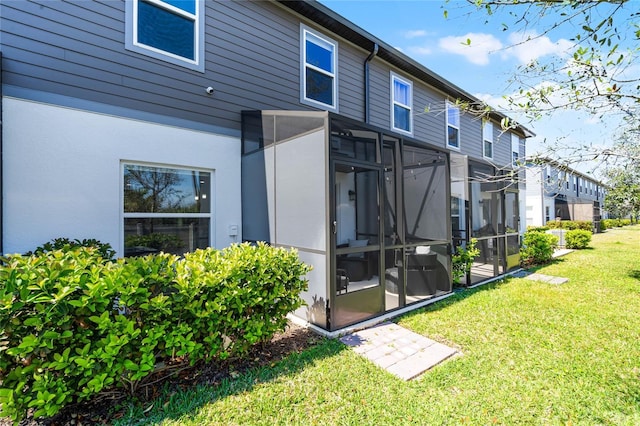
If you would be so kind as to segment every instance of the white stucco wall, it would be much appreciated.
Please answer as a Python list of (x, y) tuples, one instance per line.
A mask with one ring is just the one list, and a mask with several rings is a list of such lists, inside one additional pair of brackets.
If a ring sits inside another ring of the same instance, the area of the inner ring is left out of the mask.
[[(213, 191), (211, 233), (211, 245), (222, 248), (241, 238), (240, 141), (236, 138), (90, 112), (18, 99), (4, 97), (3, 102), (3, 172), (4, 198), (3, 203), (4, 253), (22, 253), (56, 237), (81, 238), (96, 238), (112, 245), (119, 255), (123, 255), (122, 214), (122, 161), (189, 167), (211, 170)], [(229, 225), (238, 225), (238, 237), (229, 236)]]
[(525, 209), (526, 211), (526, 226), (542, 226), (544, 223), (544, 196), (540, 168), (535, 168), (527, 167), (526, 172), (526, 191), (525, 195), (526, 205)]

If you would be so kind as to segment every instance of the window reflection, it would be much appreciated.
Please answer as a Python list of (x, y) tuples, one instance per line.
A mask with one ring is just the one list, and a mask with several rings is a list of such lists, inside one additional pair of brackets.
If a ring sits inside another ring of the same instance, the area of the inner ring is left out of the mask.
[(161, 252), (180, 254), (209, 246), (211, 201), (211, 173), (203, 171), (129, 164), (124, 164), (123, 169), (123, 203), (125, 256), (135, 256)]
[(210, 180), (210, 173), (206, 172), (144, 166), (138, 165), (125, 165), (124, 174), (124, 212), (164, 213), (210, 213), (210, 200), (209, 196)]

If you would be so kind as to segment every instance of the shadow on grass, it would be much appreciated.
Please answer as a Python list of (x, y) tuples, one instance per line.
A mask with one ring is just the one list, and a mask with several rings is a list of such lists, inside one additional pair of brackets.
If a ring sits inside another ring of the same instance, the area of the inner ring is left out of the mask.
[(251, 391), (257, 385), (274, 381), (282, 377), (293, 376), (322, 359), (332, 357), (347, 349), (340, 341), (333, 339), (320, 339), (318, 343), (300, 352), (293, 353), (272, 364), (251, 369), (233, 377), (224, 378), (220, 383), (210, 385), (203, 384), (180, 390), (166, 390), (156, 399), (143, 405), (130, 401), (124, 410), (126, 415), (118, 419), (111, 419), (113, 425), (134, 425), (155, 424), (167, 420), (178, 420), (184, 417), (190, 417), (195, 415), (199, 409), (208, 404), (214, 403), (228, 397)]
[(398, 319), (407, 319), (428, 312), (436, 312), (450, 307), (461, 301), (474, 296), (478, 293), (495, 290), (506, 284), (515, 278), (507, 276), (498, 280), (490, 282), (486, 284), (482, 284), (477, 287), (462, 287), (454, 289), (454, 294), (447, 298), (400, 316)]
[(629, 277), (639, 280), (640, 280), (640, 270), (631, 270), (628, 275), (629, 275)]
[[(458, 302), (473, 296), (481, 292), (492, 291), (497, 289), (515, 279), (521, 279), (522, 277), (505, 276), (497, 280), (485, 284), (481, 284), (477, 287), (459, 287), (454, 289), (454, 295), (425, 307), (410, 312), (398, 318), (411, 318), (425, 312), (434, 312), (442, 310), (454, 305)], [(560, 264), (567, 260), (560, 257), (554, 258), (546, 264), (532, 266), (523, 270), (530, 274), (535, 273), (544, 268), (551, 265)], [(640, 271), (635, 271), (638, 272), (640, 278)]]

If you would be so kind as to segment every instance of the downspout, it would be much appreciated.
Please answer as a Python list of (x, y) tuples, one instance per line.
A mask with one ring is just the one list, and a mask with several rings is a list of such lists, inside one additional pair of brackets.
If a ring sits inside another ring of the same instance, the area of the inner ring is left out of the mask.
[(365, 84), (364, 92), (364, 119), (365, 123), (369, 124), (370, 120), (370, 111), (369, 107), (370, 99), (370, 92), (369, 69), (369, 64), (372, 59), (377, 55), (379, 48), (378, 44), (374, 42), (374, 46), (372, 51), (366, 59), (364, 63), (364, 86)]

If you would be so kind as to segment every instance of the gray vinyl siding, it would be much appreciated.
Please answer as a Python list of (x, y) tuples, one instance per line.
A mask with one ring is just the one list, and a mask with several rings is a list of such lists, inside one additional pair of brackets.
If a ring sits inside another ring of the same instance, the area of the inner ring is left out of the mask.
[[(418, 139), (423, 140), (433, 145), (444, 148), (446, 143), (446, 115), (444, 111), (445, 105), (445, 98), (437, 92), (424, 84), (418, 82), (418, 84), (414, 83), (414, 124), (415, 134)], [(425, 108), (429, 109), (425, 113)]]
[(483, 157), (482, 120), (468, 113), (461, 111), (460, 118), (460, 153), (466, 155), (474, 159), (482, 159)]
[(494, 136), (493, 143), (493, 162), (499, 167), (505, 167), (510, 168), (512, 161), (512, 148), (511, 133), (502, 131), (500, 123), (493, 122), (493, 129)]
[(339, 113), (360, 121), (364, 121), (364, 64), (367, 54), (344, 41), (338, 40), (339, 44), (339, 61), (338, 65), (339, 69), (338, 74), (339, 84), (338, 88), (339, 92)]
[[(310, 110), (315, 108), (300, 103), (300, 24), (304, 24), (338, 43), (338, 114), (364, 121), (364, 62), (370, 52), (354, 45), (283, 7), (271, 2), (237, 1), (207, 1), (205, 9), (205, 72), (199, 72), (125, 49), (125, 2), (112, 0), (65, 2), (58, 0), (41, 0), (40, 2), (2, 1), (0, 22), (4, 68), (4, 84), (157, 115), (239, 131), (242, 110)], [(446, 147), (445, 94), (392, 67), (376, 56), (370, 63), (370, 123), (385, 129), (391, 129), (390, 71), (395, 72), (413, 83), (414, 138), (441, 147)], [(461, 153), (482, 159), (481, 120), (461, 114)], [(496, 161), (510, 163), (510, 144), (495, 141)], [(213, 86), (214, 94), (209, 96), (204, 89)]]
[(386, 129), (390, 129), (390, 122), (391, 118), (390, 111), (390, 68), (383, 62), (375, 57), (370, 64), (370, 102), (369, 106), (370, 116), (370, 124)]
[[(39, 3), (22, 2), (2, 2), (2, 49), (7, 66), (5, 70), (5, 84), (163, 115), (232, 128), (240, 128), (240, 110), (245, 109), (309, 109), (299, 104), (299, 20), (269, 2), (206, 2), (205, 69), (204, 73), (124, 50), (125, 6), (123, 1), (87, 2), (73, 2), (46, 1)], [(208, 97), (204, 89), (211, 85), (216, 92)], [(343, 74), (350, 75), (347, 68)]]
[[(379, 127), (389, 129), (391, 128), (391, 99), (390, 76), (391, 71), (405, 79), (412, 82), (413, 88), (413, 138), (440, 147), (444, 147), (445, 141), (445, 117), (444, 112), (445, 98), (430, 87), (410, 76), (390, 67), (384, 62), (378, 59), (374, 59), (371, 64), (370, 71), (370, 82), (371, 86), (370, 101), (370, 123)], [(429, 112), (424, 113), (425, 106), (429, 108)]]
[[(270, 2), (215, 1), (206, 3), (205, 22), (205, 73), (199, 72), (133, 52), (125, 50), (125, 1), (64, 2), (51, 0), (39, 2), (2, 2), (2, 48), (6, 63), (5, 84), (167, 116), (205, 123), (225, 128), (240, 129), (240, 111), (247, 109), (314, 109), (300, 103), (300, 18)], [(340, 114), (360, 120), (364, 118), (363, 64), (367, 53), (324, 31), (317, 31), (338, 41), (338, 97)], [(210, 85), (215, 89), (211, 97), (203, 90)]]

